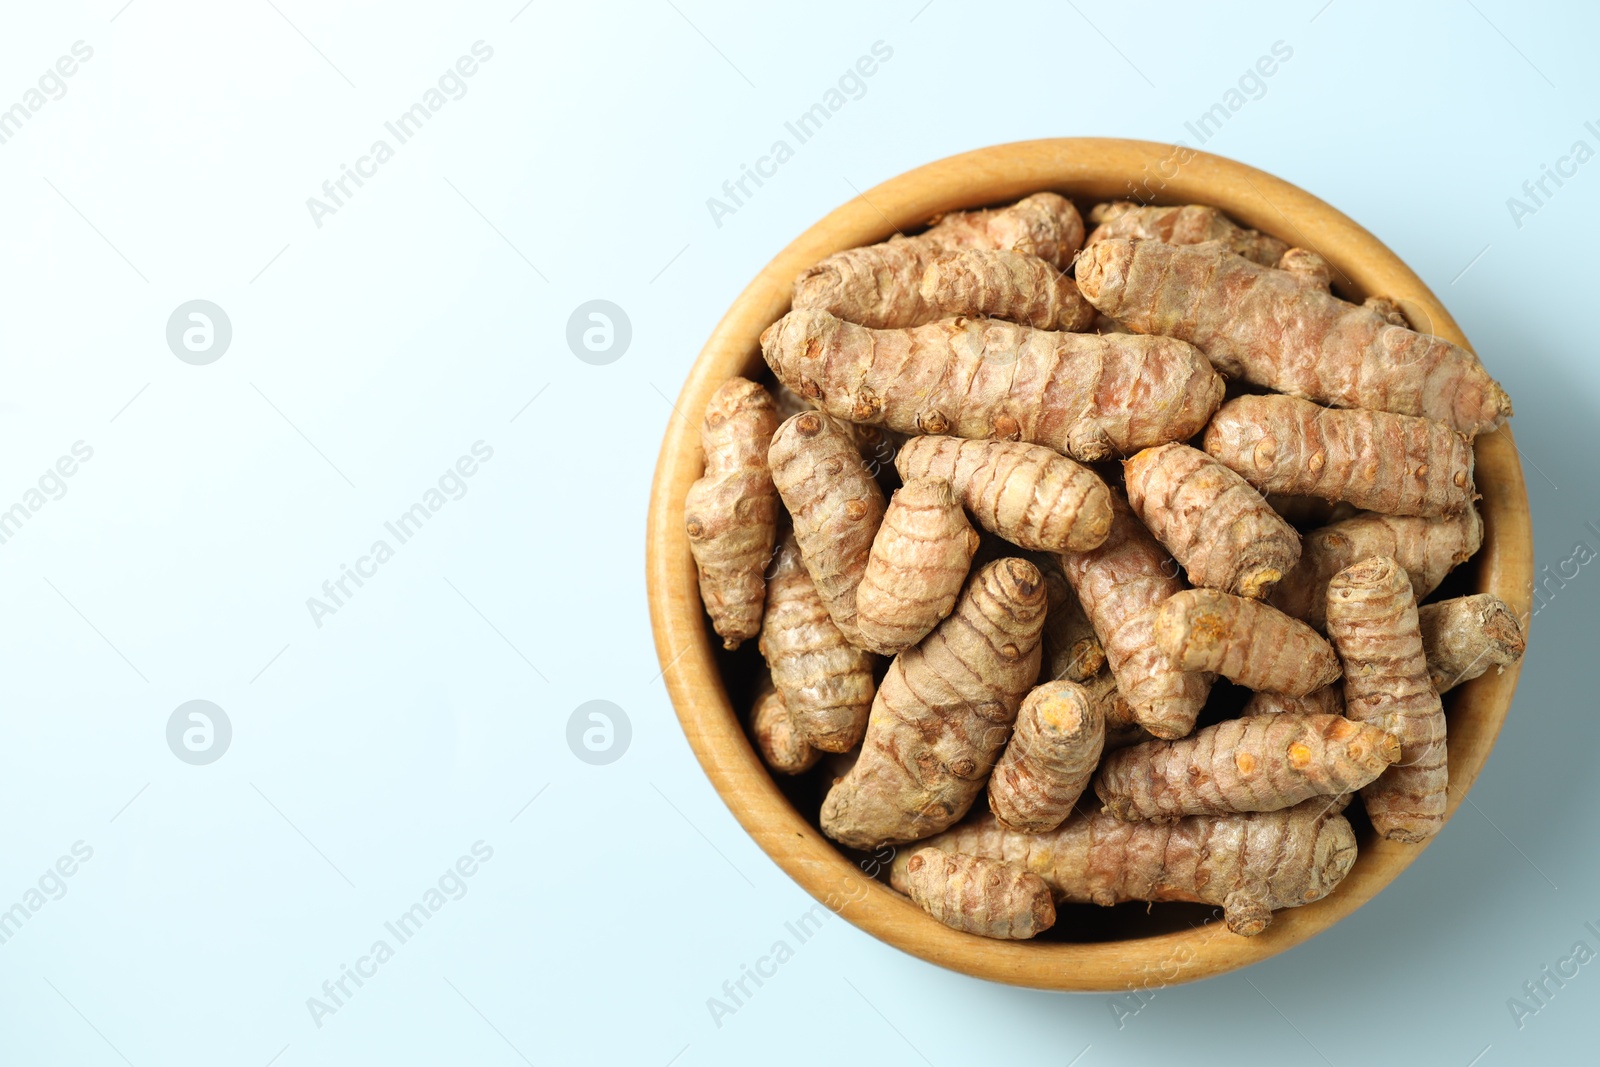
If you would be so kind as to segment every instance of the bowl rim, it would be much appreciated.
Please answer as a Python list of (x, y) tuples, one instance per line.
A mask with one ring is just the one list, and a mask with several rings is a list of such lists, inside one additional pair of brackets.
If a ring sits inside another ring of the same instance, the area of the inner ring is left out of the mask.
[[(704, 469), (697, 422), (669, 417), (648, 505), (646, 540), (647, 587), (653, 635), (668, 693), (689, 745), (730, 812), (774, 862), (815, 899), (880, 940), (940, 966), (986, 980), (1046, 990), (1116, 992), (1187, 982), (1247, 967), (1313, 937), (1366, 903), (1420, 855), (1422, 847), (1366, 837), (1355, 867), (1333, 894), (1316, 903), (1278, 912), (1268, 931), (1249, 939), (1229, 933), (1220, 923), (1145, 937), (1087, 943), (997, 941), (951, 931), (874, 877), (882, 861), (853, 862), (794, 809), (750, 745), (720, 677), (683, 524), (683, 494)], [(1047, 189), (1080, 201), (1137, 197), (1144, 202), (1213, 204), (1240, 223), (1317, 251), (1336, 268), (1335, 289), (1348, 298), (1382, 294), (1431, 319), (1433, 333), (1471, 348), (1441, 302), (1396, 254), (1347, 216), (1296, 186), (1246, 164), (1179, 145), (1111, 138), (1055, 138), (998, 145), (950, 156), (893, 177), (837, 207), (780, 251), (733, 302), (695, 361), (675, 405), (679, 413), (699, 411), (725, 378), (762, 371), (760, 331), (788, 310), (794, 276), (833, 251), (879, 241), (950, 210), (987, 206)], [(1508, 425), (1474, 442), (1484, 531), (1475, 591), (1493, 592), (1529, 621), (1533, 582), (1531, 519), (1519, 456)], [(1448, 697), (1449, 820), (1484, 766), (1509, 708), (1521, 663), (1453, 689)]]

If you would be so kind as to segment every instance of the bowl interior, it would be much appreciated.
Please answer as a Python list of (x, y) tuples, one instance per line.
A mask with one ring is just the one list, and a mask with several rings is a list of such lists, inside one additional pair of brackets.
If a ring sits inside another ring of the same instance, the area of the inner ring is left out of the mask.
[[(1110, 992), (1192, 980), (1249, 965), (1316, 935), (1375, 895), (1420, 853), (1420, 847), (1379, 840), (1362, 817), (1354, 819), (1362, 848), (1354, 869), (1331, 896), (1311, 905), (1278, 912), (1267, 932), (1248, 939), (1227, 932), (1214, 909), (1198, 905), (1063, 906), (1054, 929), (1032, 942), (1001, 942), (958, 933), (932, 919), (882, 882), (893, 848), (869, 855), (842, 849), (820, 834), (815, 821), (826, 771), (777, 782), (753, 751), (742, 726), (760, 660), (752, 640), (734, 654), (723, 653), (702, 611), (683, 525), (683, 496), (704, 468), (696, 421), (671, 419), (658, 463), (648, 514), (647, 573), (654, 636), (668, 689), (692, 750), (733, 814), (771, 858), (820, 902), (875, 936), (919, 957), (977, 977), (1045, 989)], [(1468, 344), (1453, 319), (1416, 275), (1378, 240), (1333, 208), (1294, 186), (1238, 162), (1180, 147), (1127, 140), (1068, 138), (996, 146), (941, 160), (887, 181), (835, 210), (781, 251), (736, 300), (699, 355), (677, 403), (679, 410), (696, 414), (726, 377), (762, 375), (759, 333), (787, 310), (794, 276), (830, 253), (917, 229), (941, 212), (1002, 203), (1043, 189), (1061, 192), (1081, 205), (1113, 198), (1215, 205), (1240, 223), (1321, 253), (1335, 268), (1335, 290), (1348, 300), (1381, 294), (1399, 300), (1413, 321), (1458, 344)], [(1476, 441), (1476, 469), (1486, 536), (1480, 554), (1452, 575), (1434, 597), (1493, 592), (1527, 620), (1533, 580), (1531, 533), (1522, 468), (1508, 427)], [(1485, 763), (1512, 698), (1519, 667), (1481, 677), (1447, 694), (1450, 816)]]

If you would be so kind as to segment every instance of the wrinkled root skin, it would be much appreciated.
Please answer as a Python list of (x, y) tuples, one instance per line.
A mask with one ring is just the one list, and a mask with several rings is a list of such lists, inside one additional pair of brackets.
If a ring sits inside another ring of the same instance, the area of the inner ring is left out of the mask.
[(985, 937), (1012, 940), (1030, 939), (1054, 924), (1056, 915), (1050, 890), (1042, 879), (1013, 865), (985, 858), (945, 853), (929, 847), (915, 852), (906, 864), (905, 893), (931, 916), (958, 931)]
[[(1005, 861), (1041, 877), (1060, 901), (1109, 905), (1127, 901), (1189, 901), (1221, 906), (1230, 931), (1248, 937), (1266, 930), (1275, 910), (1315, 902), (1332, 892), (1353, 867), (1358, 849), (1354, 834), (1333, 798), (1317, 798), (1288, 809), (1266, 813), (1187, 817), (1172, 823), (1123, 822), (1108, 814), (1076, 814), (1051, 833), (1029, 834), (1006, 830), (987, 812), (927, 841), (924, 847)], [(901, 854), (891, 868), (891, 884), (904, 893), (910, 856)]]
[(917, 840), (944, 829), (965, 814), (982, 789), (1008, 737), (1019, 706), (1039, 673), (1040, 637), (1046, 609), (1043, 579), (1036, 567), (1020, 558), (1005, 558), (986, 565), (974, 575), (953, 614), (920, 643), (895, 658), (878, 690), (859, 760), (828, 792), (820, 814), (823, 833), (845, 845), (865, 849)]
[(1103, 460), (1197, 434), (1222, 400), (1223, 381), (1196, 347), (1171, 338), (1046, 332), (990, 319), (951, 319), (901, 330), (874, 330), (843, 321), (821, 310), (791, 311), (762, 334), (762, 354), (780, 381), (829, 414), (906, 433), (1021, 441), (1044, 445), (1081, 461)]

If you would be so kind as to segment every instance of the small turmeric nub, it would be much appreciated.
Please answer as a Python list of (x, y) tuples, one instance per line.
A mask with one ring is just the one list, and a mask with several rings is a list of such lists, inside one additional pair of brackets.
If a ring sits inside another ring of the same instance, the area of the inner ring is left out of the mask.
[(1297, 563), (1300, 555), (1300, 535), (1241, 477), (1205, 453), (1178, 442), (1144, 450), (1123, 463), (1129, 504), (1158, 540), (1168, 548), (1184, 568), (1191, 583), (1253, 598), (1261, 598)]
[(1160, 241), (1177, 245), (1188, 245), (1219, 241), (1230, 251), (1264, 266), (1276, 265), (1288, 249), (1285, 242), (1253, 230), (1241, 228), (1216, 208), (1202, 205), (1188, 205), (1167, 207), (1141, 206), (1129, 201), (1098, 204), (1090, 211), (1090, 221), (1098, 225), (1087, 239), (1087, 244), (1117, 238)]
[(931, 477), (948, 480), (963, 503), (981, 526), (1021, 547), (1042, 551), (1088, 550), (1103, 542), (1111, 525), (1111, 493), (1096, 473), (1044, 446), (1008, 441), (970, 441), (952, 437), (924, 436), (907, 441), (896, 457), (896, 466), (903, 479)]
[(1105, 723), (1087, 691), (1073, 682), (1049, 682), (1032, 690), (1022, 703), (1010, 742), (993, 772), (988, 787), (990, 809), (1005, 827), (1026, 832), (1045, 832), (1058, 826), (1072, 811), (1094, 772), (1104, 744)]
[(757, 695), (751, 714), (751, 732), (758, 752), (767, 766), (776, 772), (787, 775), (800, 774), (814, 766), (823, 753), (809, 744), (794, 727), (793, 719), (781, 695), (768, 681)]
[(923, 299), (924, 272), (940, 253), (964, 250), (1002, 250), (1038, 258), (1056, 274), (1069, 266), (1083, 239), (1083, 223), (1073, 203), (1056, 193), (1040, 193), (1002, 209), (949, 213), (920, 235), (897, 236), (879, 244), (840, 251), (803, 272), (794, 283), (792, 305), (795, 309), (818, 309), (854, 323), (882, 330), (920, 325), (953, 314)]
[(865, 648), (890, 656), (919, 641), (952, 610), (980, 540), (970, 525), (948, 482), (933, 478), (911, 479), (893, 494), (871, 547), (869, 558), (857, 594), (857, 626)]
[(1101, 672), (1106, 660), (1105, 651), (1089, 620), (1060, 567), (1059, 559), (1047, 556), (1039, 565), (1046, 584), (1048, 609), (1042, 638), (1043, 650), (1041, 681), (1065, 681), (1082, 682)]
[(1431, 679), (1437, 692), (1442, 693), (1487, 672), (1492, 667), (1499, 669), (1518, 661), (1525, 650), (1526, 641), (1522, 626), (1508, 605), (1492, 594), (1480, 593), (1418, 607), (1419, 625)]
[(1093, 785), (1106, 810), (1121, 820), (1170, 819), (1188, 815), (1280, 810), (1317, 796), (1336, 796), (1365, 786), (1400, 758), (1399, 741), (1375, 726), (1358, 724), (1341, 716), (1286, 713), (1228, 720), (1176, 741), (1157, 741), (1122, 749), (1105, 758)]
[(1055, 192), (1041, 192), (1026, 197), (1009, 206), (983, 210), (950, 212), (935, 219), (920, 237), (941, 250), (984, 248), (1008, 250), (1036, 256), (1062, 269), (1069, 267), (1083, 243), (1084, 227), (1082, 218), (1072, 201)]
[(930, 915), (946, 925), (963, 932), (998, 939), (1029, 939), (1053, 925), (1057, 916), (1049, 887), (1036, 875), (1003, 861), (942, 851), (936, 848), (922, 848), (913, 853), (904, 866), (904, 892)]
[(1279, 395), (1246, 395), (1222, 405), (1206, 430), (1203, 449), (1263, 492), (1348, 501), (1362, 509), (1395, 515), (1437, 517), (1459, 514), (1474, 500), (1472, 443), (1469, 439), (1440, 422), (1377, 411), (1327, 409), (1294, 397)]
[(1154, 635), (1163, 652), (1178, 669), (1218, 673), (1247, 688), (1301, 697), (1335, 681), (1340, 675), (1340, 662), (1332, 647), (1310, 627), (1261, 602), (1209, 589), (1196, 589), (1176, 593), (1161, 606), (1154, 624)]
[(1289, 248), (1275, 265), (1277, 269), (1289, 273), (1302, 284), (1326, 291), (1330, 288), (1334, 269), (1325, 258), (1312, 250), (1301, 248)]

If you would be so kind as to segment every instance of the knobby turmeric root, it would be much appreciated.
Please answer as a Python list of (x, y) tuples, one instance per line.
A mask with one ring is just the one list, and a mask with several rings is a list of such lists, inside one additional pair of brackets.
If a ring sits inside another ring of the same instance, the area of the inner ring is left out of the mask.
[(1483, 674), (1491, 667), (1499, 669), (1518, 661), (1525, 650), (1526, 640), (1518, 618), (1504, 602), (1491, 594), (1482, 593), (1442, 601), (1418, 607), (1419, 625), (1431, 680), (1437, 692), (1441, 693)]
[(1289, 248), (1284, 242), (1256, 231), (1239, 227), (1214, 207), (1195, 205), (1167, 207), (1141, 206), (1128, 201), (1098, 204), (1090, 211), (1090, 221), (1098, 225), (1088, 238), (1087, 244), (1118, 238), (1159, 241), (1177, 245), (1188, 245), (1216, 241), (1232, 252), (1264, 266), (1274, 266)]
[(874, 694), (873, 667), (875, 656), (850, 644), (834, 623), (805, 568), (792, 532), (780, 544), (769, 583), (759, 648), (770, 669), (773, 684), (786, 705), (797, 734), (812, 746), (826, 752), (843, 752), (853, 747), (864, 734)]
[(1184, 568), (1192, 584), (1259, 599), (1299, 561), (1301, 537), (1244, 479), (1206, 454), (1179, 442), (1144, 450), (1123, 464), (1130, 506), (1160, 542), (1168, 548)]
[(1138, 723), (1159, 738), (1176, 738), (1189, 734), (1209, 692), (1212, 679), (1203, 673), (1181, 670), (1171, 664), (1156, 643), (1154, 629), (1157, 612), (1167, 599), (1186, 588), (1173, 561), (1142, 525), (1119, 496), (1113, 495), (1113, 524), (1105, 543), (1092, 551), (1061, 554), (1062, 567), (1103, 646), (1118, 687)]
[(920, 848), (905, 863), (904, 892), (933, 918), (961, 932), (999, 939), (1030, 939), (1054, 924), (1056, 916), (1050, 889), (1041, 878), (1013, 865), (992, 859), (943, 852), (935, 848)]
[(1302, 284), (1325, 292), (1330, 288), (1334, 269), (1321, 255), (1308, 249), (1298, 248), (1289, 248), (1275, 265), (1278, 270), (1287, 272)]
[(1076, 263), (1078, 289), (1097, 309), (1140, 333), (1177, 337), (1199, 346), (1223, 373), (1284, 393), (1340, 408), (1365, 409), (1438, 420), (1471, 437), (1496, 427), (1512, 413), (1509, 397), (1471, 353), (1443, 339), (1390, 324), (1379, 311), (1347, 303), (1319, 286), (1306, 284), (1293, 273), (1251, 263), (1215, 243), (1188, 246), (1110, 238), (1090, 245)]
[(1443, 826), (1448, 784), (1445, 717), (1440, 699), (1430, 680), (1411, 584), (1402, 568), (1392, 559), (1377, 557), (1353, 565), (1335, 576), (1328, 588), (1327, 622), (1329, 634), (1346, 666), (1344, 689), (1347, 716), (1353, 721), (1373, 724), (1400, 739), (1402, 760), (1360, 792), (1375, 829), (1387, 839), (1416, 843), (1432, 837)]
[(1105, 652), (1088, 618), (1061, 569), (1059, 559), (1046, 557), (1038, 564), (1046, 584), (1048, 610), (1042, 636), (1043, 652), (1041, 681), (1065, 681), (1082, 682), (1101, 672), (1106, 660)]
[(1095, 791), (1108, 812), (1123, 820), (1171, 820), (1180, 816), (1280, 810), (1317, 796), (1337, 796), (1365, 786), (1401, 757), (1399, 741), (1375, 726), (1358, 724), (1341, 716), (1285, 713), (1228, 720), (1176, 741), (1156, 741), (1120, 750), (1107, 757), (1094, 780)]
[(1045, 614), (1044, 587), (1039, 571), (1025, 560), (1009, 557), (984, 566), (971, 580), (952, 614), (919, 644), (900, 654), (891, 664), (874, 701), (861, 756), (847, 775), (832, 787), (821, 809), (821, 827), (828, 836), (850, 847), (869, 849), (916, 840), (948, 827), (968, 810), (988, 777), (1022, 701), (1037, 676), (1040, 662), (1039, 637)]
[(949, 213), (923, 233), (912, 237), (896, 236), (881, 244), (845, 250), (827, 258), (801, 274), (794, 284), (792, 307), (819, 309), (850, 322), (881, 329), (909, 327), (944, 317), (947, 313), (923, 300), (924, 271), (940, 253), (970, 249), (1011, 251), (1041, 259), (1059, 277), (1081, 245), (1084, 229), (1074, 204), (1055, 193), (1040, 193), (1000, 210)]
[(1388, 324), (1408, 328), (1412, 326), (1398, 301), (1384, 296), (1370, 296), (1362, 303), (1363, 307), (1376, 313)]
[(1039, 257), (1063, 269), (1070, 266), (1083, 241), (1083, 221), (1072, 201), (1056, 193), (1042, 192), (1024, 198), (1005, 208), (951, 212), (938, 217), (921, 236), (941, 250), (979, 249), (986, 248), (1010, 250)]
[(685, 503), (685, 529), (697, 566), (700, 592), (714, 628), (730, 651), (759, 632), (765, 591), (764, 571), (773, 549), (777, 520), (777, 496), (768, 467), (767, 451), (778, 422), (773, 398), (760, 385), (736, 376), (719, 387), (708, 402), (701, 431), (706, 473), (690, 487)]
[[(1228, 930), (1246, 937), (1260, 933), (1271, 923), (1273, 910), (1311, 903), (1328, 895), (1351, 870), (1358, 850), (1351, 826), (1327, 798), (1316, 798), (1282, 811), (1233, 815), (1190, 816), (1168, 824), (1120, 821), (1110, 814), (1075, 814), (1054, 831), (1039, 835), (1005, 830), (990, 814), (979, 816), (926, 842), (928, 848), (1010, 862), (1042, 878), (1058, 900), (1108, 906), (1125, 901), (1190, 901), (1222, 906)], [(910, 856), (901, 855), (891, 869), (891, 885), (905, 893)]]
[(812, 747), (794, 727), (793, 720), (781, 696), (769, 681), (763, 685), (756, 698), (751, 715), (751, 730), (757, 750), (768, 767), (777, 772), (788, 775), (800, 774), (814, 766), (822, 755), (821, 751)]
[[(883, 484), (885, 474), (893, 475), (897, 451), (906, 441), (906, 436), (879, 426), (871, 426), (855, 423), (846, 423), (867, 471)], [(811, 402), (778, 381), (771, 390), (777, 409), (780, 423), (802, 412), (817, 410)]]
[(1073, 682), (1048, 682), (1032, 690), (1021, 704), (1013, 734), (990, 779), (988, 789), (989, 807), (1005, 827), (1026, 832), (1044, 832), (1056, 828), (1071, 812), (1095, 771), (1104, 743), (1105, 724), (1088, 691)]
[(982, 441), (925, 435), (908, 441), (895, 460), (902, 479), (933, 477), (947, 480), (980, 525), (1018, 546), (1043, 551), (1084, 550), (1098, 546), (1105, 538), (1111, 525), (1111, 492), (1095, 473), (1044, 446), (1008, 441)]
[(1247, 688), (1300, 697), (1334, 682), (1340, 676), (1340, 662), (1332, 647), (1314, 629), (1266, 604), (1210, 589), (1179, 591), (1162, 604), (1154, 623), (1156, 641), (1171, 663), (1181, 670), (1215, 672)]
[(890, 656), (918, 642), (950, 613), (965, 582), (971, 561), (979, 543), (979, 535), (972, 529), (948, 482), (933, 477), (910, 479), (892, 497), (876, 535), (857, 595), (857, 624), (864, 646), (872, 651)]
[(1384, 412), (1330, 409), (1284, 395), (1248, 395), (1224, 403), (1206, 430), (1203, 449), (1263, 492), (1313, 496), (1350, 502), (1360, 508), (1386, 514), (1437, 517), (1460, 513), (1474, 500), (1472, 441), (1439, 422)]
[(920, 293), (923, 306), (934, 313), (925, 321), (954, 316), (997, 318), (1038, 329), (1077, 332), (1089, 329), (1098, 313), (1079, 293), (1075, 282), (1050, 263), (1034, 256), (1008, 251), (970, 250), (942, 253), (933, 258), (923, 274)]
[(1275, 607), (1319, 630), (1324, 629), (1327, 585), (1335, 574), (1358, 561), (1376, 556), (1392, 557), (1405, 570), (1412, 584), (1415, 597), (1419, 601), (1435, 590), (1452, 569), (1471, 558), (1481, 546), (1483, 529), (1476, 507), (1467, 507), (1460, 515), (1443, 519), (1397, 517), (1365, 513), (1310, 532), (1303, 539), (1300, 563), (1275, 587), (1269, 600)]
[(1086, 462), (1196, 435), (1220, 402), (1224, 383), (1197, 348), (1172, 338), (1046, 332), (996, 320), (951, 319), (907, 329), (875, 330), (849, 323), (820, 310), (793, 310), (762, 333), (762, 353), (779, 380), (830, 414), (907, 433), (1025, 441), (1048, 446)]
[(856, 622), (856, 596), (885, 507), (883, 492), (862, 463), (850, 433), (843, 423), (820, 412), (804, 412), (784, 422), (773, 435), (769, 455), (772, 478), (791, 517), (804, 564), (836, 625), (852, 644), (863, 645)]

